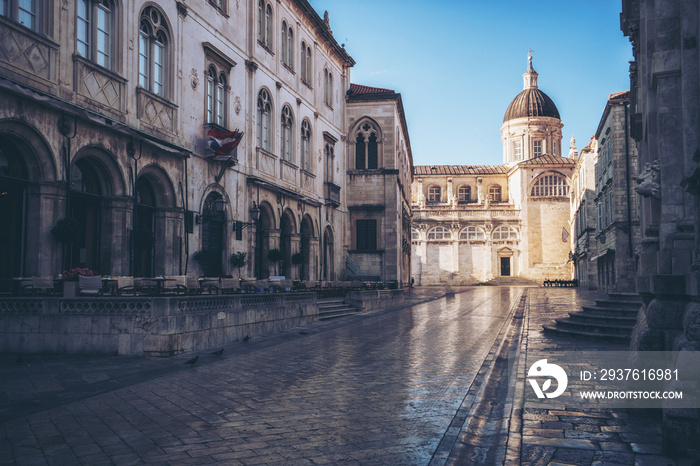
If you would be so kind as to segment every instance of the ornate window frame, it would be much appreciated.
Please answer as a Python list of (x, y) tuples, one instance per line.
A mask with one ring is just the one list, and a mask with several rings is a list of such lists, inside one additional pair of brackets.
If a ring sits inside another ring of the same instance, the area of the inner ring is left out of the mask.
[(141, 10), (139, 25), (139, 62), (138, 71), (139, 75), (138, 84), (145, 90), (166, 99), (170, 99), (172, 94), (172, 86), (171, 82), (172, 76), (171, 68), (173, 47), (171, 29), (164, 13), (154, 5), (149, 5)]

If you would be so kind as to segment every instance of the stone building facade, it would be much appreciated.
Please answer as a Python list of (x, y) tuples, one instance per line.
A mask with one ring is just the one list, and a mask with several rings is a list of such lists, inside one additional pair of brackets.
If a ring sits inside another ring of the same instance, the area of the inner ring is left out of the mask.
[(639, 222), (637, 203), (637, 195), (634, 189), (637, 170), (637, 151), (629, 133), (629, 91), (612, 94), (607, 103), (595, 135), (597, 155), (595, 167), (596, 245), (595, 253), (591, 260), (595, 260), (598, 282), (598, 289), (607, 292), (630, 292), (636, 289), (635, 276), (636, 261), (634, 251), (640, 245)]
[[(322, 19), (306, 0), (224, 0), (216, 2), (64, 1), (28, 2), (29, 7), (10, 1), (0, 15), (0, 185), (0, 213), (10, 222), (0, 235), (0, 277), (56, 275), (68, 267), (86, 266), (103, 274), (137, 276), (233, 273), (229, 258), (235, 251), (248, 254), (242, 276), (264, 278), (272, 274), (315, 280), (341, 279), (352, 236), (347, 198), (348, 132), (357, 129), (349, 126), (346, 99), (353, 59), (334, 38), (326, 15)], [(211, 129), (225, 132), (237, 129), (244, 133), (234, 155), (216, 158), (207, 138)], [(413, 173), (406, 124), (400, 128), (405, 151), (398, 176), (404, 184)], [(397, 194), (387, 212), (409, 208)], [(282, 261), (270, 260), (271, 249), (280, 249)], [(367, 117), (376, 117), (371, 106), (362, 110)], [(394, 129), (386, 129), (393, 148)], [(64, 235), (51, 234), (57, 225)], [(384, 246), (390, 250), (399, 239)], [(395, 278), (394, 271), (380, 275)]]
[(523, 76), (524, 88), (513, 100), (506, 111), (501, 129), (503, 146), (503, 165), (491, 166), (416, 166), (412, 195), (413, 221), (412, 239), (413, 251), (412, 275), (417, 284), (468, 284), (487, 281), (495, 277), (515, 276), (535, 280), (571, 278), (569, 226), (570, 178), (576, 161), (561, 155), (562, 125), (556, 104), (538, 87), (538, 75), (535, 71), (530, 57), (527, 70)]
[(351, 84), (347, 94), (348, 142), (347, 203), (351, 236), (348, 257), (359, 269), (361, 275), (407, 284), (410, 278), (410, 230), (411, 218), (410, 191), (412, 180), (412, 159), (410, 142), (401, 95), (392, 90)]
[(572, 174), (571, 207), (570, 223), (571, 227), (571, 260), (574, 269), (573, 278), (577, 280), (578, 286), (596, 290), (598, 285), (596, 264), (594, 263), (596, 252), (596, 205), (594, 200), (596, 187), (595, 182), (595, 169), (597, 158), (597, 146), (595, 138), (591, 137), (591, 142), (578, 153), (575, 144), (575, 140), (572, 136), (569, 157), (576, 160), (576, 164)]
[[(700, 35), (700, 3), (690, 0), (622, 0), (621, 28), (632, 44), (634, 60), (630, 65), (630, 111), (631, 133), (636, 142), (639, 160), (637, 186), (641, 241), (636, 251), (638, 263), (636, 284), (643, 301), (631, 343), (632, 349), (690, 351), (700, 351), (700, 269), (698, 262), (700, 247), (700, 167), (700, 118), (700, 60), (698, 42)], [(668, 452), (697, 454), (697, 440), (700, 436), (700, 417), (697, 409), (664, 409), (664, 447)]]

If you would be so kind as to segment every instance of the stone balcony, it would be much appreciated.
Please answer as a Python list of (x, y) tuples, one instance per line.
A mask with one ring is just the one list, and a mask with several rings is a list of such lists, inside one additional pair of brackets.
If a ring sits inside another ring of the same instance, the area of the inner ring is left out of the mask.
[(501, 209), (495, 206), (489, 209), (478, 208), (472, 209), (463, 209), (465, 208), (456, 209), (450, 206), (428, 206), (424, 209), (413, 209), (413, 222), (430, 219), (445, 220), (468, 220), (491, 219), (514, 219), (519, 218), (521, 211), (514, 209)]
[(340, 204), (340, 195), (341, 187), (331, 182), (324, 182), (325, 197), (325, 201), (326, 205), (332, 205), (337, 208)]

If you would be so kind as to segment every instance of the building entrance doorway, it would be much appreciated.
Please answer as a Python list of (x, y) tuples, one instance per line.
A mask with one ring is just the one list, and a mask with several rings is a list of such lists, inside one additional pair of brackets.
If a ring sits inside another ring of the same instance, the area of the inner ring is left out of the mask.
[(500, 275), (503, 276), (511, 276), (510, 257), (501, 257), (500, 260)]

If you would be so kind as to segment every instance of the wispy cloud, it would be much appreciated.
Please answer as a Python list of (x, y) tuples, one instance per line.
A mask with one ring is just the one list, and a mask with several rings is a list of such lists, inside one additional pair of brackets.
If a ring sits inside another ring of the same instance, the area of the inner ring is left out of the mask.
[(384, 69), (380, 70), (372, 71), (368, 74), (371, 76), (383, 75), (388, 73), (388, 71), (387, 69)]

